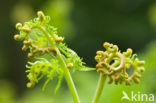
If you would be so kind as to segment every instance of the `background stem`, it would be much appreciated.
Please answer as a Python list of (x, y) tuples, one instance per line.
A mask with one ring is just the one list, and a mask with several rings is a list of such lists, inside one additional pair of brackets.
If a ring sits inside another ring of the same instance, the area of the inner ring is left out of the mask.
[(93, 98), (92, 103), (98, 103), (99, 100), (103, 90), (106, 79), (107, 76), (102, 73), (100, 73), (100, 75), (97, 87), (95, 94)]

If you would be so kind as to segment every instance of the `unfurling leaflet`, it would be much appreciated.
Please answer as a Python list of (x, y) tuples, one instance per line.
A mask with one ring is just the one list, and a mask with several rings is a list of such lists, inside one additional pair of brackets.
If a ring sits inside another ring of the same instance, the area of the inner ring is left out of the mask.
[(34, 87), (36, 83), (38, 83), (40, 79), (45, 78), (47, 79), (43, 87), (43, 91), (44, 90), (47, 84), (55, 77), (59, 78), (58, 79), (58, 83), (55, 89), (55, 93), (56, 92), (60, 85), (63, 77), (64, 72), (62, 69), (62, 65), (57, 56), (58, 55), (58, 51), (60, 51), (61, 55), (63, 58), (67, 66), (70, 71), (73, 70), (73, 71), (77, 70), (84, 71), (94, 70), (95, 69), (85, 67), (84, 64), (86, 63), (82, 62), (82, 60), (77, 54), (77, 53), (72, 50), (65, 45), (65, 43), (62, 43), (64, 39), (64, 38), (57, 35), (57, 28), (53, 27), (54, 26), (49, 25), (50, 18), (49, 16), (45, 16), (42, 11), (40, 11), (37, 13), (38, 17), (34, 19), (24, 23), (23, 26), (21, 23), (17, 23), (16, 26), (16, 28), (19, 32), (19, 34), (16, 34), (14, 37), (15, 40), (19, 41), (23, 41), (23, 45), (22, 50), (24, 51), (28, 51), (29, 53), (27, 54), (28, 58), (32, 58), (28, 62), (26, 66), (26, 68), (29, 69), (25, 71), (29, 74), (27, 76), (30, 81), (31, 82), (27, 83), (27, 87), (30, 88)]
[(141, 75), (140, 73), (145, 71), (144, 66), (145, 62), (138, 59), (136, 54), (132, 54), (132, 49), (127, 49), (127, 51), (122, 53), (118, 50), (118, 46), (116, 45), (111, 44), (107, 42), (105, 42), (104, 45), (103, 45), (106, 50), (107, 51), (97, 51), (96, 53), (95, 60), (99, 63), (96, 65), (97, 71), (97, 72), (101, 72), (103, 73), (110, 78), (108, 82), (110, 84), (114, 82), (116, 83), (114, 84), (120, 84), (124, 82), (125, 82), (126, 85), (130, 85), (132, 81), (132, 79), (135, 83), (139, 83), (140, 81)]

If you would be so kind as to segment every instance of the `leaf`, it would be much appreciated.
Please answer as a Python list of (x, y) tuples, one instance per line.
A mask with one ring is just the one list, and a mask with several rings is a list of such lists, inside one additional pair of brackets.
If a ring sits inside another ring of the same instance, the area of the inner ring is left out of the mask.
[(46, 81), (42, 89), (43, 90), (45, 89), (47, 84), (55, 77), (58, 78), (58, 83), (56, 87), (55, 92), (56, 94), (56, 92), (60, 86), (63, 76), (63, 72), (62, 65), (59, 61), (58, 57), (58, 53), (62, 53), (60, 54), (65, 62), (68, 69), (73, 71), (77, 70), (82, 71), (88, 71), (95, 70), (95, 69), (84, 66), (85, 63), (81, 61), (83, 60), (78, 56), (76, 52), (66, 46), (65, 43), (62, 43), (64, 39), (64, 38), (57, 35), (57, 28), (56, 28), (53, 26), (49, 25), (50, 17), (43, 14), (44, 13), (40, 11), (37, 13), (38, 17), (34, 19), (24, 23), (23, 26), (21, 23), (17, 23), (16, 26), (16, 27), (19, 32), (20, 33), (16, 35), (15, 34), (14, 39), (18, 41), (23, 41), (23, 45), (22, 50), (25, 51), (29, 51), (28, 54), (28, 58), (32, 58), (25, 67), (29, 70), (26, 70), (27, 76), (30, 81), (27, 85), (27, 87), (31, 88), (43, 78), (46, 78)]

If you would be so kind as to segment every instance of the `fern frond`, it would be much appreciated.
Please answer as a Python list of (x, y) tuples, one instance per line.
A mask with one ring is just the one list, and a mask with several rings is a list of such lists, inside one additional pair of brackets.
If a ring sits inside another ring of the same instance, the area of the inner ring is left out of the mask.
[(61, 55), (63, 58), (65, 62), (68, 69), (73, 71), (78, 70), (83, 71), (96, 70), (93, 68), (89, 68), (83, 65), (85, 64), (79, 56), (72, 50), (65, 45), (65, 43), (62, 43), (64, 39), (64, 38), (57, 35), (57, 28), (54, 27), (49, 24), (50, 18), (49, 16), (45, 16), (43, 13), (43, 12), (40, 11), (37, 13), (38, 17), (34, 19), (24, 23), (23, 26), (21, 23), (17, 23), (16, 26), (16, 27), (19, 32), (20, 33), (16, 35), (15, 34), (14, 39), (18, 41), (23, 41), (23, 45), (22, 50), (25, 51), (29, 51), (28, 56), (29, 58), (33, 58), (30, 62), (29, 60), (28, 65), (26, 65), (28, 75), (27, 76), (30, 81), (27, 85), (27, 87), (31, 88), (32, 87), (41, 79), (44, 77), (47, 78), (47, 79), (42, 89), (44, 90), (47, 84), (55, 77), (59, 78), (58, 79), (58, 83), (56, 87), (55, 92), (57, 91), (61, 83), (63, 76), (64, 72), (62, 68), (62, 65), (59, 60), (57, 56), (58, 56), (58, 51), (60, 51)]
[[(144, 71), (144, 67), (145, 61), (141, 61), (138, 59), (136, 54), (132, 54), (132, 49), (128, 48), (126, 52), (121, 53), (118, 49), (117, 45), (115, 45), (105, 42), (104, 45), (104, 49), (105, 47), (106, 51), (97, 51), (95, 58), (95, 60), (99, 63), (96, 65), (97, 71), (98, 72), (103, 72), (104, 74), (105, 75), (109, 77), (110, 79), (108, 83), (112, 83), (114, 80), (115, 84), (117, 84), (125, 82), (126, 85), (130, 85), (132, 81), (132, 79), (135, 83), (139, 83), (140, 81), (141, 75), (140, 73)], [(130, 69), (132, 72), (133, 73), (129, 73)]]

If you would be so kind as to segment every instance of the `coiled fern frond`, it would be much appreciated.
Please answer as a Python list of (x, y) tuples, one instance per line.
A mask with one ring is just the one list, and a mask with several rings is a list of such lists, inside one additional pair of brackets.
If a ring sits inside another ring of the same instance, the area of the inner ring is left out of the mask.
[(16, 26), (16, 27), (19, 32), (19, 34), (16, 34), (14, 37), (15, 40), (19, 41), (23, 41), (23, 45), (22, 50), (25, 51), (29, 50), (28, 57), (30, 58), (34, 58), (30, 60), (26, 66), (28, 75), (27, 76), (30, 81), (27, 85), (28, 88), (32, 88), (38, 81), (44, 77), (48, 78), (47, 79), (43, 87), (43, 91), (44, 90), (48, 82), (54, 78), (55, 77), (59, 78), (58, 79), (58, 83), (56, 87), (55, 92), (56, 92), (60, 85), (63, 77), (64, 72), (63, 69), (62, 62), (60, 62), (58, 58), (58, 54), (59, 52), (62, 58), (63, 56), (63, 59), (69, 70), (77, 70), (84, 71), (93, 70), (95, 69), (85, 67), (84, 64), (86, 63), (82, 62), (82, 60), (77, 54), (77, 53), (72, 50), (65, 45), (65, 43), (62, 43), (64, 39), (64, 38), (57, 35), (57, 29), (54, 27), (48, 24), (50, 20), (50, 17), (43, 14), (44, 13), (40, 11), (37, 13), (38, 17), (34, 19), (24, 23), (23, 26), (21, 23), (17, 23)]
[(97, 71), (98, 72), (100, 72), (105, 73), (103, 74), (107, 76), (111, 79), (107, 82), (109, 83), (113, 83), (114, 81), (116, 85), (117, 84), (125, 82), (126, 85), (130, 85), (132, 81), (132, 79), (135, 83), (139, 83), (140, 82), (141, 74), (139, 73), (144, 72), (145, 69), (144, 68), (145, 61), (141, 61), (138, 59), (136, 54), (132, 54), (132, 49), (127, 49), (127, 51), (122, 53), (118, 50), (118, 46), (116, 45), (111, 44), (107, 42), (105, 42), (104, 45), (103, 45), (106, 50), (107, 51), (97, 51), (96, 53), (95, 60), (99, 63), (96, 65)]

